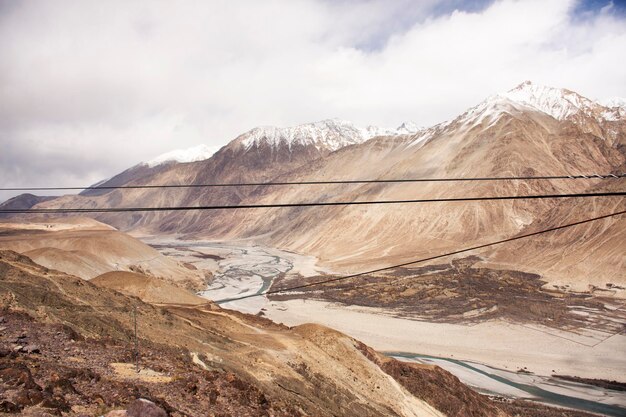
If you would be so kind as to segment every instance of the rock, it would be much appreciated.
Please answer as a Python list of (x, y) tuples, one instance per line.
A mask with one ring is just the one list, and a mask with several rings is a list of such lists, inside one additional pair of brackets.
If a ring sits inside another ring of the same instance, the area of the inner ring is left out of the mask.
[(28, 367), (22, 364), (5, 364), (0, 370), (0, 380), (2, 380), (5, 385), (12, 387), (21, 387), (28, 389), (41, 390), (40, 386), (36, 384)]
[(219, 391), (215, 390), (217, 389), (212, 389), (209, 393), (209, 402), (211, 405), (215, 405), (219, 396)]
[(104, 417), (128, 417), (128, 415), (126, 411), (124, 410), (113, 410), (104, 415)]
[(28, 345), (23, 348), (23, 351), (29, 354), (39, 354), (40, 352), (40, 348), (36, 345)]
[(5, 323), (6, 321), (5, 317), (4, 316), (0, 316), (0, 323)]
[(66, 378), (62, 377), (55, 373), (50, 376), (50, 383), (46, 386), (45, 391), (59, 395), (68, 394), (79, 394), (75, 388), (70, 380)]
[(69, 404), (63, 396), (59, 395), (49, 396), (49, 395), (41, 402), (40, 406), (46, 408), (57, 410), (64, 412), (68, 412), (72, 409)]
[(7, 330), (7, 327), (5, 326), (0, 326), (0, 332), (3, 332)]
[(35, 409), (31, 408), (32, 409), (24, 410), (20, 413), (22, 417), (55, 417), (55, 415), (40, 409), (34, 408)]
[(83, 337), (72, 328), (66, 325), (62, 325), (62, 331), (66, 334), (70, 341), (71, 342), (78, 340), (83, 340)]
[(144, 399), (137, 399), (131, 403), (126, 412), (127, 417), (168, 417), (167, 412), (152, 402), (148, 400)]
[(39, 404), (44, 400), (45, 396), (43, 392), (39, 390), (35, 389), (23, 389), (14, 393), (12, 400), (17, 406), (21, 409)]
[(16, 345), (13, 349), (14, 352), (19, 352), (23, 351), (23, 346), (19, 345)]
[(0, 403), (0, 412), (13, 413), (17, 413), (20, 411), (20, 407), (16, 405), (16, 404), (6, 400), (1, 400)]

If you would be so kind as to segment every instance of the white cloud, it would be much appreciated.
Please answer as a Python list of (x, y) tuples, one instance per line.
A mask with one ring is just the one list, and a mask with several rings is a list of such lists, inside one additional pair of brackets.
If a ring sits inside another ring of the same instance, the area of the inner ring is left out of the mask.
[(0, 185), (62, 185), (91, 183), (169, 150), (201, 144), (221, 145), (252, 126), (263, 124), (289, 125), (335, 116), (362, 124), (397, 125), (405, 119), (426, 125), (448, 119), (491, 94), (511, 88), (525, 79), (571, 88), (593, 98), (626, 95), (626, 72), (622, 71), (626, 56), (626, 21), (609, 8), (573, 17), (575, 3), (569, 0), (535, 1), (498, 1), (474, 12), (448, 11), (460, 1), (312, 0), (224, 0), (179, 2), (65, 1), (0, 3)]

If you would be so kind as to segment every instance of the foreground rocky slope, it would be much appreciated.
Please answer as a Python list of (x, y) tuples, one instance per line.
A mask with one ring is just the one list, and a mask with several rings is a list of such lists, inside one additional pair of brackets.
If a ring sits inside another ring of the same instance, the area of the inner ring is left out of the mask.
[[(123, 408), (139, 397), (149, 399), (173, 416), (226, 415), (249, 416), (386, 416), (495, 416), (518, 415), (549, 416), (582, 416), (586, 414), (551, 409), (524, 403), (496, 403), (462, 385), (455, 377), (436, 367), (408, 364), (385, 358), (354, 339), (318, 325), (306, 325), (289, 328), (255, 317), (222, 310), (211, 304), (195, 307), (170, 306), (159, 308), (75, 277), (47, 269), (14, 252), (0, 250), (0, 298), (2, 337), (0, 344), (0, 411), (33, 415), (100, 415), (112, 409)], [(137, 314), (141, 373), (134, 372), (133, 310)]]
[[(225, 312), (211, 305), (195, 308), (174, 307), (159, 309), (107, 289), (97, 287), (78, 278), (47, 270), (12, 252), (2, 252), (1, 267), (3, 305), (8, 312), (28, 312), (36, 322), (65, 324), (75, 330), (38, 346), (42, 357), (56, 362), (49, 370), (79, 367), (93, 369), (100, 377), (90, 376), (87, 380), (102, 378), (105, 385), (111, 380), (125, 381), (124, 362), (132, 369), (129, 347), (132, 333), (132, 310), (137, 308), (143, 369), (151, 369), (152, 382), (137, 380), (132, 384), (141, 384), (154, 396), (162, 397), (183, 414), (202, 415), (201, 411), (210, 411), (211, 397), (219, 397), (212, 402), (224, 402), (224, 412), (230, 407), (240, 407), (244, 412), (228, 411), (241, 415), (441, 415), (426, 403), (410, 394), (379, 368), (365, 359), (351, 339), (332, 331), (314, 326), (306, 326), (290, 330), (267, 321)], [(41, 327), (25, 319), (18, 332), (27, 331), (26, 338), (45, 334), (45, 329), (57, 332), (60, 328)], [(133, 393), (122, 395), (115, 391), (103, 403), (113, 406), (129, 400)], [(82, 404), (86, 406), (99, 403), (87, 395)], [(11, 335), (9, 342), (20, 339), (21, 334)], [(66, 347), (72, 353), (64, 355)], [(66, 339), (80, 339), (72, 343)]]

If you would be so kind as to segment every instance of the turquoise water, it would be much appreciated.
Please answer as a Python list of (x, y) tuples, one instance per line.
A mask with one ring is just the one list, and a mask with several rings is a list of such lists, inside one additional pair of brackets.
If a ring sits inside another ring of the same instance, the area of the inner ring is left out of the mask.
[[(459, 365), (499, 382), (526, 392), (535, 397), (537, 401), (579, 410), (602, 414), (607, 416), (622, 417), (626, 416), (626, 408), (617, 406), (551, 392), (535, 386), (512, 381), (499, 375), (496, 375), (475, 367), (468, 363), (459, 360), (429, 356), (403, 352), (385, 352), (384, 354), (390, 357), (412, 359), (433, 359), (445, 361)], [(593, 389), (598, 389), (598, 387), (588, 386)]]

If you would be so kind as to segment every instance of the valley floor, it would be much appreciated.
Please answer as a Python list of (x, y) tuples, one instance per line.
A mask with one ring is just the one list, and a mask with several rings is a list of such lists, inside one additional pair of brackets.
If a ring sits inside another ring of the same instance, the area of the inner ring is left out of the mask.
[[(583, 340), (575, 335), (553, 329), (514, 324), (503, 321), (492, 321), (469, 325), (427, 322), (393, 317), (380, 310), (370, 308), (338, 306), (327, 302), (308, 300), (272, 301), (265, 310), (265, 316), (276, 322), (292, 326), (307, 322), (319, 323), (336, 329), (358, 339), (380, 351), (412, 353), (479, 363), (514, 372), (521, 370), (544, 376), (557, 375), (572, 375), (598, 379), (621, 380), (626, 371), (626, 353), (623, 348), (626, 344), (626, 335), (615, 335), (594, 346), (585, 344)], [(490, 391), (482, 379), (477, 374), (464, 378), (467, 384)], [(626, 394), (620, 393), (614, 399), (616, 404), (626, 405)], [(463, 379), (457, 369), (447, 369)], [(515, 396), (527, 396), (519, 393), (501, 392)]]
[[(305, 323), (319, 323), (336, 329), (358, 339), (380, 351), (401, 352), (411, 360), (436, 361), (469, 385), (481, 391), (508, 396), (539, 399), (536, 395), (511, 386), (506, 387), (478, 372), (468, 372), (468, 367), (456, 366), (445, 359), (459, 360), (476, 367), (501, 373), (515, 383), (523, 383), (535, 388), (546, 389), (550, 392), (609, 406), (626, 407), (626, 393), (617, 391), (569, 384), (565, 381), (552, 379), (550, 375), (566, 375), (586, 378), (623, 381), (626, 370), (626, 336), (620, 332), (600, 332), (590, 329), (562, 330), (537, 324), (512, 322), (507, 319), (492, 319), (469, 323), (445, 323), (399, 317), (393, 311), (377, 308), (350, 306), (310, 299), (268, 300), (264, 297), (256, 297), (234, 302), (227, 300), (233, 297), (258, 293), (268, 288), (276, 278), (288, 276), (318, 276), (325, 272), (315, 267), (315, 258), (269, 248), (238, 242), (170, 242), (147, 240), (163, 253), (201, 269), (209, 268), (214, 274), (214, 280), (202, 295), (218, 302), (224, 307), (255, 314), (259, 313), (276, 322), (294, 326)], [(410, 357), (421, 355), (434, 357), (430, 359)], [(517, 371), (533, 373), (529, 377)]]

